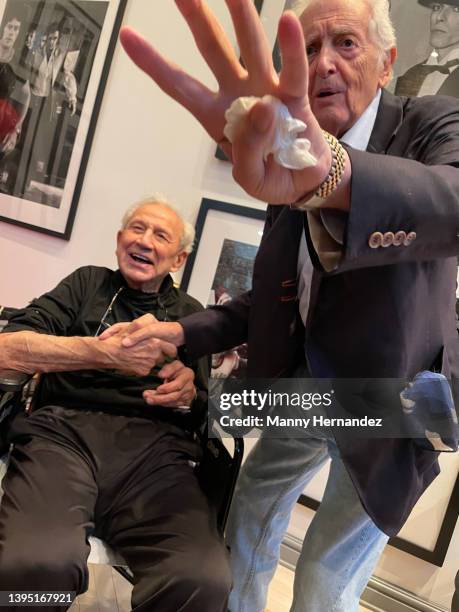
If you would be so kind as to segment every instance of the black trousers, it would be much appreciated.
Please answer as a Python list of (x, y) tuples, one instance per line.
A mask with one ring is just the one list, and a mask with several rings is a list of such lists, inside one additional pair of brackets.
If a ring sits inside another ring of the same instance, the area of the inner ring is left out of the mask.
[[(177, 427), (143, 418), (45, 406), (28, 417), (21, 417), (15, 421), (11, 435), (14, 445), (7, 473), (3, 481), (4, 495), (0, 510), (0, 590), (85, 591), (88, 585), (87, 557), (90, 549), (87, 538), (91, 533), (104, 539), (123, 555), (134, 575), (132, 606), (135, 611), (180, 612), (225, 612), (231, 581), (227, 552), (216, 528), (216, 523), (189, 463), (199, 458), (200, 446), (189, 435)], [(39, 610), (65, 610), (65, 606), (43, 608)]]

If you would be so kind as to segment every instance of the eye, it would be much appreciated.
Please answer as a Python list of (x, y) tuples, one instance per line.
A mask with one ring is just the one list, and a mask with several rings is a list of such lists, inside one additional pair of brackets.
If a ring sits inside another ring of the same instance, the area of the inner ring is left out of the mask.
[(166, 242), (170, 242), (169, 236), (163, 232), (157, 232), (157, 237), (162, 241)]
[(146, 230), (145, 229), (142, 225), (138, 224), (134, 224), (129, 226), (129, 229), (137, 233), (142, 233)]
[(431, 8), (432, 12), (437, 12), (441, 10), (441, 4), (437, 3), (435, 3), (431, 5)]
[(351, 49), (355, 47), (356, 45), (354, 41), (350, 38), (344, 38), (340, 43), (341, 46), (347, 49)]
[(308, 58), (310, 59), (317, 51), (316, 47), (313, 45), (306, 45), (306, 53)]

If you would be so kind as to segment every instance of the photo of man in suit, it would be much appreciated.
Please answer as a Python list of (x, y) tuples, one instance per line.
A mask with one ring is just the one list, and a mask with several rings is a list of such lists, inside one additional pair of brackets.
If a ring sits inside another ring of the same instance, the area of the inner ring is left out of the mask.
[(446, 3), (434, 2), (430, 0), (418, 0), (419, 4), (430, 8), (430, 35), (429, 42), (433, 49), (430, 55), (424, 61), (413, 66), (397, 79), (395, 91), (397, 95), (417, 96), (437, 94), (459, 97), (459, 0), (450, 0)]

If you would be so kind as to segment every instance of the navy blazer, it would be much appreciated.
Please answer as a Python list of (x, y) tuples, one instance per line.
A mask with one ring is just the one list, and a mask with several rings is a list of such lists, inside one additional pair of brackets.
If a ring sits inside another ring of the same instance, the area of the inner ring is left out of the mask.
[[(226, 304), (182, 319), (188, 351), (194, 356), (221, 351), (248, 340), (248, 377), (268, 377), (289, 376), (305, 353), (313, 377), (370, 378), (410, 378), (420, 371), (435, 367), (448, 376), (457, 377), (459, 362), (455, 313), (456, 257), (459, 252), (459, 105), (457, 100), (445, 97), (401, 98), (384, 91), (367, 151), (361, 152), (348, 147), (352, 168), (351, 201), (341, 263), (333, 273), (325, 273), (311, 243), (305, 214), (282, 206), (269, 206), (264, 234), (255, 262), (251, 291)], [(421, 449), (410, 439), (349, 439), (337, 432), (336, 437), (342, 458), (357, 489), (365, 509), (379, 527), (391, 536), (397, 533), (419, 497), (439, 472), (437, 453)], [(305, 330), (299, 315), (297, 288), (297, 266), (299, 243), (304, 230), (315, 270), (312, 281), (310, 306)], [(373, 232), (395, 232), (416, 232), (417, 238), (408, 246), (370, 247), (369, 242)]]

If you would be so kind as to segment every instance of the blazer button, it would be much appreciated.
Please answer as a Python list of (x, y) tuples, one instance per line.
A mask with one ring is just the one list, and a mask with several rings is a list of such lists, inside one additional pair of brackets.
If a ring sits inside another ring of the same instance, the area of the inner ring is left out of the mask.
[(383, 234), (382, 247), (386, 248), (393, 245), (395, 236), (393, 232), (387, 232)]
[(417, 236), (416, 232), (409, 232), (406, 237), (403, 244), (405, 245), (403, 246), (408, 246), (410, 245), (416, 240)]
[(407, 236), (405, 231), (399, 231), (395, 233), (395, 235), (393, 243), (394, 246), (400, 246), (405, 243), (403, 242), (405, 241)]
[(369, 239), (369, 244), (370, 248), (374, 249), (378, 248), (382, 246), (383, 238), (383, 234), (380, 232), (375, 232), (373, 233), (372, 233)]

